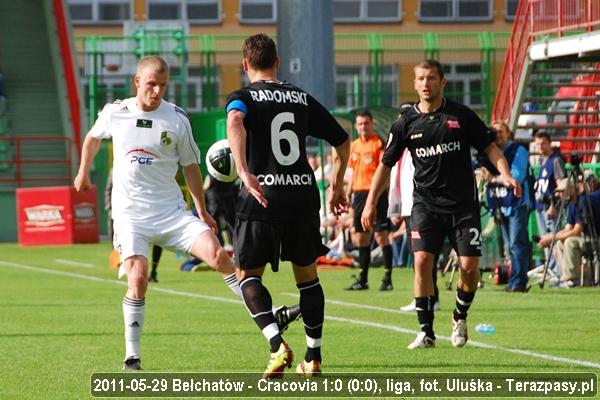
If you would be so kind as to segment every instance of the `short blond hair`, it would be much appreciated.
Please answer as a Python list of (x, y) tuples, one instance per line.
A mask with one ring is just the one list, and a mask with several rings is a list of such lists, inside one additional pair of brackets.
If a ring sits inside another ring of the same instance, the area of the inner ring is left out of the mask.
[(137, 64), (137, 69), (136, 73), (138, 74), (144, 69), (150, 67), (155, 71), (161, 73), (166, 73), (170, 75), (170, 68), (168, 64), (162, 57), (153, 55), (143, 57)]
[(513, 138), (514, 140), (514, 134), (510, 128), (510, 127), (507, 121), (506, 120), (499, 119), (492, 121), (493, 122), (489, 125), (492, 127), (497, 126), (501, 128), (506, 130), (509, 134), (512, 140)]

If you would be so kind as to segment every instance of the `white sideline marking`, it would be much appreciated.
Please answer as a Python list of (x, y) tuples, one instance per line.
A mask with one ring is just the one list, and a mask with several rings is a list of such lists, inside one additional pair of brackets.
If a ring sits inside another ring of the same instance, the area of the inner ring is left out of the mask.
[[(86, 280), (116, 284), (123, 286), (127, 286), (126, 282), (113, 279), (100, 278), (77, 273), (67, 272), (21, 264), (2, 261), (0, 261), (0, 266), (10, 267), (38, 272), (40, 272), (62, 276), (66, 276)], [(148, 287), (149, 291), (159, 292), (169, 294), (188, 297), (238, 304), (243, 302), (240, 300), (230, 299), (221, 297), (178, 291), (169, 289), (153, 287)]]
[[(558, 356), (554, 356), (525, 350), (508, 348), (476, 341), (469, 339), (469, 345), (482, 348), (505, 351), (511, 353), (519, 354), (543, 359), (562, 362), (596, 368), (600, 368), (600, 364), (595, 363), (583, 360), (573, 359)], [(415, 335), (419, 333), (419, 331), (404, 328), (396, 326), (367, 321), (344, 318), (329, 316), (325, 316), (326, 319), (358, 325), (366, 326), (389, 330), (397, 332)], [(404, 311), (388, 308), (348, 302), (326, 299), (326, 304), (331, 304), (355, 308), (359, 308), (371, 310), (375, 310), (384, 312), (404, 314), (417, 314), (413, 311)], [(299, 295), (295, 293), (288, 293), (284, 292), (283, 294), (298, 299)], [(450, 337), (436, 335), (436, 339), (442, 339), (450, 342)]]
[[(588, 361), (556, 356), (524, 350), (503, 347), (470, 340), (468, 345), (477, 347), (508, 352), (551, 361), (584, 366), (599, 369), (600, 364)], [(94, 277), (83, 274), (62, 271), (16, 263), (0, 261), (0, 266), (64, 276), (96, 282), (111, 283), (123, 286), (128, 286), (125, 282), (103, 278)], [(415, 330), (408, 329), (397, 326), (361, 320), (330, 316), (325, 316), (327, 320), (388, 330), (405, 334), (413, 335), (419, 333)], [(197, 298), (229, 303), (240, 304), (242, 301), (222, 297), (205, 295), (153, 287), (149, 287), (149, 291), (159, 292), (179, 296)], [(351, 306), (357, 308), (375, 309), (380, 311), (393, 312), (399, 312), (396, 310), (380, 307), (349, 303), (332, 300), (326, 300), (326, 303)], [(450, 339), (444, 336), (437, 336), (438, 339), (449, 341)], [(285, 295), (297, 297), (297, 294), (283, 293)]]
[(70, 260), (62, 259), (54, 259), (53, 261), (58, 264), (69, 265), (76, 266), (84, 268), (95, 268), (95, 264), (84, 263)]
[[(495, 350), (499, 350), (508, 352), (551, 361), (561, 362), (595, 368), (600, 368), (600, 364), (595, 363), (588, 361), (556, 356), (524, 350), (503, 347), (470, 340), (468, 342), (469, 346), (473, 346), (483, 348)], [(373, 322), (338, 317), (326, 316), (325, 319), (341, 322), (389, 330), (402, 333), (417, 334), (417, 331), (403, 328), (397, 326), (384, 324)], [(436, 335), (436, 338), (450, 341), (450, 337), (440, 336)]]

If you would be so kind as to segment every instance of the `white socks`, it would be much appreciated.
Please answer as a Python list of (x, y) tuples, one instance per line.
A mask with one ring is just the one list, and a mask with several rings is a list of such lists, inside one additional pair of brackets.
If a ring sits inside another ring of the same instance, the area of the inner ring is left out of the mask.
[(237, 281), (236, 275), (237, 274), (233, 273), (223, 278), (225, 282), (232, 292), (238, 296), (239, 297), (243, 299), (242, 295), (241, 290)]
[(144, 322), (145, 308), (145, 299), (135, 300), (124, 296), (123, 303), (123, 310), (125, 330), (126, 355), (125, 359), (132, 357), (137, 358), (141, 358), (140, 341)]

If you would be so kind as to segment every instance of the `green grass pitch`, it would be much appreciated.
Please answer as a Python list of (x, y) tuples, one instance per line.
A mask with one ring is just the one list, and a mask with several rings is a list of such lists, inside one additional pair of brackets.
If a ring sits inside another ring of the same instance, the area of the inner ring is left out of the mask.
[[(435, 328), (438, 339), (436, 349), (410, 351), (405, 348), (415, 337), (418, 327), (415, 314), (398, 311), (412, 299), (412, 271), (405, 269), (393, 271), (394, 291), (381, 293), (377, 289), (383, 269), (372, 269), (370, 273), (371, 290), (359, 292), (343, 291), (351, 283), (349, 270), (322, 270), (320, 276), (327, 300), (323, 344), (323, 369), (329, 372), (597, 372), (600, 368), (600, 288), (568, 289), (535, 288), (526, 294), (508, 294), (489, 282), (478, 293), (469, 316), (470, 343), (462, 349), (453, 348), (449, 341), (454, 293), (443, 289), (444, 278), (440, 278), (442, 310), (436, 313)], [(77, 399), (90, 397), (89, 377), (92, 372), (120, 371), (124, 352), (121, 302), (126, 289), (125, 280), (116, 280), (116, 272), (108, 269), (109, 243), (84, 245), (22, 248), (15, 244), (0, 244), (0, 399)], [(179, 271), (180, 259), (165, 250), (159, 269), (159, 283), (151, 283), (146, 298), (146, 317), (142, 342), (142, 358), (144, 371), (193, 372), (222, 371), (262, 371), (268, 360), (268, 345), (240, 301), (228, 290), (219, 274), (212, 271), (186, 273)], [(264, 280), (276, 305), (297, 303), (297, 292), (290, 267), (284, 262), (279, 273), (266, 272)], [(306, 346), (301, 322), (295, 322), (284, 336), (300, 360)], [(497, 329), (495, 334), (479, 334), (473, 328), (479, 323), (491, 323)]]

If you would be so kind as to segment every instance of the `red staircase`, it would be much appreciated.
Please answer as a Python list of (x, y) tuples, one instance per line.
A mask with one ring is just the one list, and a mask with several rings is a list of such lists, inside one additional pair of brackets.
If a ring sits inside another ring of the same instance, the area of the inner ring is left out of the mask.
[(600, 0), (520, 0), (513, 25), (511, 38), (502, 71), (492, 114), (493, 119), (500, 119), (509, 120), (516, 98), (517, 88), (527, 54), (528, 47), (533, 41), (542, 36), (549, 37), (559, 37), (579, 31), (591, 31), (600, 29)]

